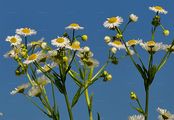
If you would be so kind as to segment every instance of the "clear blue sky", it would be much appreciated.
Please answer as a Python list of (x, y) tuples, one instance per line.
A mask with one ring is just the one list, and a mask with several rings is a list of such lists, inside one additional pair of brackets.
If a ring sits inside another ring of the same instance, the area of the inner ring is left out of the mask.
[[(7, 35), (14, 35), (16, 28), (29, 27), (36, 29), (39, 33), (37, 35), (30, 38), (37, 39), (44, 37), (47, 42), (64, 32), (64, 27), (73, 22), (76, 22), (86, 28), (78, 33), (83, 33), (88, 34), (89, 38), (87, 43), (95, 53), (95, 57), (102, 63), (106, 60), (106, 52), (108, 48), (104, 43), (103, 39), (105, 35), (115, 34), (104, 28), (102, 24), (107, 17), (116, 16), (122, 16), (126, 22), (126, 20), (129, 14), (133, 13), (139, 16), (139, 21), (135, 24), (128, 27), (126, 39), (140, 38), (146, 41), (151, 38), (150, 34), (151, 26), (150, 22), (154, 13), (148, 10), (148, 7), (154, 5), (160, 5), (170, 12), (166, 15), (162, 15), (162, 24), (171, 31), (170, 37), (163, 37), (161, 29), (157, 32), (161, 34), (156, 37), (156, 41), (170, 43), (174, 35), (173, 33), (174, 29), (174, 7), (173, 9), (174, 1), (172, 0), (98, 0), (33, 0), (0, 0), (0, 67), (0, 72), (1, 76), (0, 85), (0, 112), (4, 112), (4, 116), (0, 119), (5, 120), (48, 120), (45, 116), (21, 95), (11, 96), (9, 92), (15, 87), (27, 81), (24, 77), (19, 78), (15, 76), (14, 71), (16, 67), (15, 63), (8, 59), (3, 58), (3, 54), (10, 49), (9, 44), (4, 41)], [(143, 81), (128, 58), (123, 60), (116, 66), (111, 66), (107, 69), (113, 74), (113, 80), (107, 83), (102, 82), (102, 80), (98, 81), (94, 86), (90, 87), (90, 93), (94, 92), (94, 115), (96, 119), (98, 111), (101, 115), (101, 120), (126, 120), (128, 116), (136, 113), (130, 106), (131, 101), (129, 97), (129, 92), (133, 90), (137, 93), (141, 101), (144, 102), (144, 90)], [(150, 120), (157, 120), (157, 114), (156, 109), (158, 106), (166, 108), (174, 114), (174, 96), (173, 92), (174, 88), (174, 80), (173, 76), (174, 70), (174, 55), (172, 55), (165, 67), (158, 73), (151, 87), (150, 102)], [(73, 110), (75, 120), (88, 120), (88, 115), (84, 98), (82, 97), (79, 103)], [(57, 92), (58, 101), (61, 113), (62, 120), (68, 120), (68, 113), (67, 115), (63, 96), (62, 96)], [(71, 99), (73, 94), (76, 89), (71, 81), (68, 79), (68, 88)], [(159, 59), (164, 53), (160, 52), (155, 59)], [(144, 51), (142, 51), (142, 57), (147, 58)]]

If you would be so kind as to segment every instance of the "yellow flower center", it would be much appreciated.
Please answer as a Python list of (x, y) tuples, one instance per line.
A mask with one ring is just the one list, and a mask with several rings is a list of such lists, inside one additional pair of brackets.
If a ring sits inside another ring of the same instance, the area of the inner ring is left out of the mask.
[(56, 41), (58, 43), (63, 43), (65, 41), (64, 38), (57, 38)]
[(76, 49), (76, 50), (80, 49), (80, 42), (76, 41), (77, 42), (73, 42), (71, 46), (71, 48)]
[(154, 42), (156, 41), (148, 41), (147, 44), (148, 47), (154, 47), (156, 43)]
[(12, 43), (16, 43), (17, 41), (18, 40), (14, 37), (10, 39), (11, 44)]
[(112, 18), (108, 18), (108, 22), (111, 23), (115, 23), (119, 20), (115, 17), (110, 17)]
[(137, 44), (137, 40), (129, 40), (128, 43), (128, 45), (132, 46)]
[(80, 27), (79, 24), (73, 23), (68, 26), (75, 27)]
[(38, 56), (37, 54), (33, 54), (29, 56), (28, 59), (29, 60), (36, 60)]
[(154, 8), (159, 11), (160, 11), (164, 9), (160, 6), (155, 6)]
[(112, 43), (119, 46), (123, 45), (122, 44), (120, 41), (116, 40)]
[(26, 34), (28, 34), (32, 31), (28, 28), (24, 28), (23, 30), (22, 28), (22, 32)]

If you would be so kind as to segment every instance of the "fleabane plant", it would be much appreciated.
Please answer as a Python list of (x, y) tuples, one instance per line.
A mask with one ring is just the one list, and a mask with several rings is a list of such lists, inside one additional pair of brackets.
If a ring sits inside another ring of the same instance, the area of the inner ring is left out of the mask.
[[(23, 95), (30, 101), (40, 110), (50, 118), (54, 120), (60, 120), (60, 117), (58, 105), (56, 98), (56, 93), (59, 92), (64, 96), (66, 105), (70, 120), (74, 120), (72, 108), (78, 103), (80, 96), (84, 95), (86, 99), (86, 103), (89, 114), (89, 119), (93, 120), (92, 103), (93, 95), (89, 95), (88, 91), (89, 87), (95, 83), (101, 77), (104, 81), (108, 81), (112, 79), (112, 75), (108, 73), (105, 69), (109, 62), (113, 59), (110, 54), (106, 57), (106, 61), (104, 65), (99, 68), (99, 61), (95, 59), (93, 53), (88, 46), (81, 46), (81, 42), (87, 42), (88, 36), (84, 34), (82, 35), (76, 35), (78, 30), (85, 29), (76, 23), (72, 23), (66, 27), (68, 31), (63, 34), (56, 37), (50, 40), (51, 45), (42, 38), (36, 41), (30, 40), (30, 36), (37, 34), (36, 30), (29, 28), (24, 28), (16, 29), (16, 35), (7, 37), (5, 41), (10, 42), (11, 50), (7, 52), (4, 56), (13, 59), (17, 64), (17, 68), (15, 72), (18, 77), (22, 75), (28, 78), (28, 82), (18, 86), (13, 90), (11, 92), (12, 95), (19, 94)], [(72, 100), (69, 99), (66, 83), (68, 75), (76, 84), (73, 88), (78, 88)], [(51, 93), (52, 98), (49, 97)], [(57, 88), (58, 92), (54, 89)], [(46, 87), (46, 85), (49, 86), (51, 87)], [(98, 68), (95, 70), (93, 69)]]
[[(117, 52), (121, 50), (125, 51), (125, 55), (123, 56), (129, 56), (129, 57), (132, 62), (134, 66), (142, 77), (144, 81), (145, 95), (145, 106), (143, 107), (140, 102), (137, 95), (133, 92), (131, 92), (131, 99), (136, 102), (138, 107), (131, 106), (142, 115), (135, 116), (137, 115), (135, 115), (128, 118), (130, 120), (148, 120), (149, 97), (150, 87), (154, 80), (156, 75), (161, 68), (165, 65), (169, 57), (173, 52), (174, 48), (173, 50), (174, 41), (173, 41), (168, 45), (163, 43), (163, 41), (159, 42), (161, 41), (155, 39), (157, 29), (162, 29), (163, 33), (161, 33), (165, 36), (168, 36), (170, 32), (163, 25), (161, 19), (161, 14), (167, 14), (166, 10), (160, 6), (153, 6), (148, 8), (155, 13), (151, 23), (152, 25), (151, 34), (151, 38), (148, 39), (150, 40), (144, 41), (140, 39), (131, 39), (129, 40), (125, 39), (125, 32), (128, 28), (129, 25), (134, 24), (139, 21), (138, 20), (138, 16), (137, 16), (133, 14), (129, 15), (129, 17), (128, 21), (122, 29), (121, 26), (123, 23), (123, 18), (119, 16), (118, 16), (107, 18), (103, 25), (104, 25), (104, 27), (110, 30), (114, 30), (116, 33), (112, 36), (105, 36), (105, 41), (109, 47), (110, 45), (112, 50), (113, 51), (117, 51), (114, 56), (117, 58)], [(138, 48), (137, 50), (137, 46), (139, 46), (146, 51), (149, 57), (149, 59), (148, 60), (144, 60), (141, 56), (141, 55)], [(156, 54), (160, 54), (160, 51), (164, 51), (164, 55), (158, 64), (155, 60)], [(144, 61), (148, 61), (148, 62), (147, 66)], [(161, 117), (160, 117), (160, 119), (166, 119)], [(170, 118), (169, 116), (167, 119)]]

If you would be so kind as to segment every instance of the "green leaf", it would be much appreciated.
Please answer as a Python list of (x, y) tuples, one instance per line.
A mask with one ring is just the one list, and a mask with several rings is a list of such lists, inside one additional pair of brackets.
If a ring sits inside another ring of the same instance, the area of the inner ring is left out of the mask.
[(81, 95), (81, 93), (80, 95), (82, 87), (80, 87), (77, 91), (74, 97), (73, 98), (71, 107), (74, 107), (78, 101)]
[(80, 67), (79, 70), (79, 71), (81, 79), (84, 80), (84, 76), (85, 77)]
[(78, 72), (76, 75), (76, 72), (71, 70), (68, 72), (71, 77), (79, 87), (83, 85), (77, 77)]
[(158, 66), (154, 65), (148, 70), (148, 75), (149, 83), (150, 85), (153, 81), (157, 71), (157, 67)]
[(90, 112), (92, 110), (93, 98), (94, 94), (93, 93), (90, 97), (90, 107), (89, 105)]
[(137, 68), (139, 72), (140, 73), (144, 80), (147, 80), (146, 72), (143, 70), (139, 64), (135, 64), (137, 65)]
[(54, 83), (60, 92), (63, 93), (63, 86), (61, 80), (57, 77), (58, 76), (53, 73), (54, 77)]

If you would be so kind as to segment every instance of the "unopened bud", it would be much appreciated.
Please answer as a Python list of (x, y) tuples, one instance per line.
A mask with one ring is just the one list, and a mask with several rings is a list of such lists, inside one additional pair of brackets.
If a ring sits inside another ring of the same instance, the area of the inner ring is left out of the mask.
[(135, 93), (133, 92), (130, 93), (130, 98), (133, 100), (137, 100), (137, 97)]
[(64, 56), (63, 59), (64, 62), (67, 62), (68, 61), (68, 57)]
[(163, 34), (164, 36), (168, 36), (170, 33), (170, 31), (166, 29), (164, 31), (163, 29)]
[(104, 39), (106, 43), (109, 43), (111, 40), (112, 39), (108, 36), (105, 36)]
[(87, 35), (82, 35), (81, 37), (83, 41), (87, 41), (88, 37)]
[(113, 47), (109, 50), (111, 50), (111, 52), (115, 54), (117, 50), (115, 47)]
[(110, 74), (109, 73), (106, 77), (106, 81), (110, 81), (112, 79), (112, 75)]
[(118, 34), (117, 33), (116, 38), (120, 39), (124, 36), (122, 34)]

